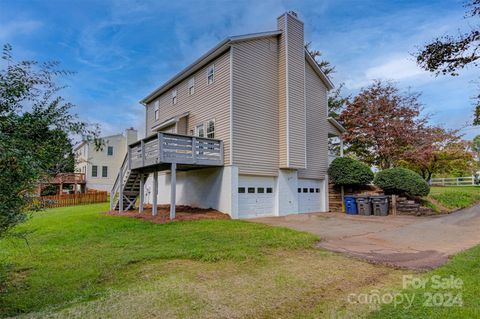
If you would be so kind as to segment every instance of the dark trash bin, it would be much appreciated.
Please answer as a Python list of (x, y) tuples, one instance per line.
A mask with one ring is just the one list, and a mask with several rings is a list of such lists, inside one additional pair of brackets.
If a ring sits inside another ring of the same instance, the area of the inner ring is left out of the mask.
[(347, 214), (356, 215), (357, 213), (357, 208), (355, 196), (344, 196), (345, 207), (346, 211)]
[(361, 215), (370, 216), (372, 213), (372, 209), (371, 200), (370, 196), (362, 195), (360, 195), (356, 197), (357, 209), (359, 215)]
[(388, 214), (389, 209), (388, 196), (373, 196), (369, 197), (371, 198), (373, 213), (376, 216), (387, 216)]

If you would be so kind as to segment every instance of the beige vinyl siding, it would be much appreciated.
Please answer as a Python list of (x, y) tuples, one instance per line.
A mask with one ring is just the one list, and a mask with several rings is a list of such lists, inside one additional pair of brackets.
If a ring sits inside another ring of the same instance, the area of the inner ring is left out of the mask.
[(298, 170), (298, 178), (304, 178), (323, 179), (328, 170), (328, 138), (329, 123), (327, 120), (327, 88), (309, 64), (307, 62), (305, 67), (306, 73), (306, 109), (307, 115), (306, 119), (307, 141), (307, 168)]
[[(224, 161), (225, 165), (230, 165), (230, 124), (229, 120), (230, 98), (230, 87), (229, 83), (230, 71), (229, 51), (227, 51), (198, 71), (194, 73), (195, 81), (195, 92), (191, 95), (188, 94), (188, 82), (191, 76), (184, 80), (174, 87), (172, 89), (177, 89), (177, 103), (173, 106), (172, 99), (171, 90), (167, 91), (147, 105), (146, 119), (147, 127), (147, 136), (156, 133), (151, 130), (152, 125), (160, 123), (168, 119), (186, 112), (189, 112), (186, 131), (190, 136), (190, 132), (195, 130), (195, 126), (210, 119), (215, 119), (215, 138), (224, 141)], [(207, 85), (207, 68), (213, 64), (215, 65), (215, 72), (214, 83)], [(160, 101), (160, 111), (158, 122), (154, 118), (154, 107), (156, 99)]]
[(289, 168), (306, 168), (305, 157), (305, 133), (305, 69), (304, 46), (304, 31), (302, 22), (287, 14), (287, 46), (288, 52), (287, 56), (288, 70), (287, 80), (288, 86), (288, 116), (289, 130), (288, 134), (289, 152)]
[(278, 106), (278, 73), (277, 69), (278, 61), (277, 55), (278, 47), (277, 38), (273, 37), (238, 43), (233, 47), (233, 86), (232, 112), (233, 116), (233, 164), (239, 167), (239, 174), (278, 176), (278, 151), (279, 140), (278, 129), (279, 125)]
[[(284, 32), (279, 36), (278, 49), (278, 95), (279, 117), (279, 124), (278, 128), (279, 138), (279, 167), (288, 167), (287, 144), (287, 114), (286, 91), (286, 46), (285, 48), (286, 40), (286, 36)], [(278, 30), (285, 30), (285, 15), (281, 15), (278, 20)]]

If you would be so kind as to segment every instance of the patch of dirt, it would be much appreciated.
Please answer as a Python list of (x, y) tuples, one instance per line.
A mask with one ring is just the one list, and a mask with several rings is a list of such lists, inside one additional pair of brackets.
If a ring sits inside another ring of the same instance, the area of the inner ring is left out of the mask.
[[(220, 212), (214, 209), (205, 209), (182, 205), (178, 205), (176, 208), (176, 212), (174, 221), (212, 220), (224, 220), (231, 219), (229, 215)], [(152, 206), (146, 206), (143, 213), (140, 214), (138, 210), (124, 211), (126, 212), (111, 211), (104, 213), (107, 215), (128, 217), (145, 220), (159, 224), (170, 222), (169, 214), (170, 206), (168, 205), (157, 205), (158, 212), (156, 216), (152, 216)]]
[(441, 214), (448, 214), (454, 211), (454, 210), (448, 208), (444, 206), (438, 201), (432, 197), (430, 196), (428, 196), (428, 200), (433, 204), (439, 209)]

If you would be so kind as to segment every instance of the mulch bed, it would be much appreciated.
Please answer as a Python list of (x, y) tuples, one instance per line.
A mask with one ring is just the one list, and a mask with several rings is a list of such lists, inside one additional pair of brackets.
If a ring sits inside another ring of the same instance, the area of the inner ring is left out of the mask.
[[(230, 216), (213, 209), (205, 209), (181, 205), (176, 205), (176, 215), (174, 221), (182, 221), (205, 220), (225, 220), (230, 219)], [(142, 214), (137, 210), (126, 211), (121, 213), (117, 211), (112, 211), (106, 212), (107, 215), (128, 217), (145, 220), (159, 224), (170, 222), (169, 213), (170, 205), (158, 205), (158, 213), (156, 216), (152, 216), (152, 207), (146, 205)]]

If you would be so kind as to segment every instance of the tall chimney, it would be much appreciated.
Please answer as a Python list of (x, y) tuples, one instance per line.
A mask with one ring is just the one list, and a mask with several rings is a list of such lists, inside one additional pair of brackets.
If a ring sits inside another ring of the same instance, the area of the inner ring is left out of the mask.
[(306, 116), (305, 93), (305, 69), (304, 36), (304, 25), (295, 12), (291, 11), (283, 14), (277, 19), (278, 29), (283, 31), (280, 36), (279, 47), (279, 106), (280, 162), (280, 168), (293, 168), (297, 169), (306, 167)]
[(127, 146), (137, 141), (138, 139), (138, 134), (137, 130), (132, 127), (127, 129), (126, 128), (125, 134), (126, 138)]

